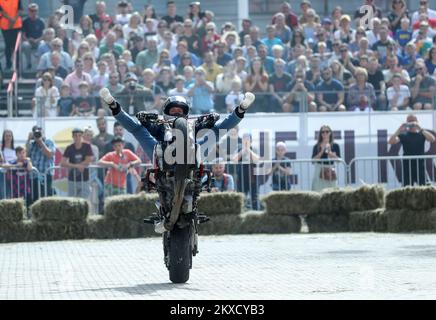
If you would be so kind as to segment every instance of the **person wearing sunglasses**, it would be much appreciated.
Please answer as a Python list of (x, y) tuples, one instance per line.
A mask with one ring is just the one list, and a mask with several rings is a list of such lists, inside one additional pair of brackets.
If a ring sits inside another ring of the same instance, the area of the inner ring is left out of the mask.
[(409, 13), (407, 7), (406, 1), (404, 0), (393, 0), (392, 3), (391, 10), (388, 15), (388, 18), (390, 22), (390, 26), (393, 33), (395, 34), (397, 30), (401, 29), (401, 20), (404, 18), (409, 18)]
[(321, 191), (324, 189), (337, 187), (337, 178), (334, 159), (340, 159), (341, 155), (340, 148), (338, 144), (334, 142), (333, 133), (329, 125), (323, 125), (318, 132), (317, 141), (313, 148), (312, 157), (315, 168), (312, 184), (312, 191)]
[(433, 93), (436, 89), (436, 83), (435, 79), (428, 74), (427, 69), (425, 65), (422, 61), (418, 61), (415, 67), (416, 77), (412, 79), (411, 84), (411, 90), (412, 106), (414, 110), (432, 110), (432, 99)]

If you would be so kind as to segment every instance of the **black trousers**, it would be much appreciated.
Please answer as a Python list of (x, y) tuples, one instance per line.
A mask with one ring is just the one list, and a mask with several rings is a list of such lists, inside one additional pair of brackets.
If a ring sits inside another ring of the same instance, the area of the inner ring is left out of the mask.
[(424, 160), (417, 160), (414, 159), (410, 160), (403, 160), (402, 164), (403, 182), (403, 186), (415, 185), (413, 184), (416, 183), (419, 185), (424, 185), (426, 184), (425, 173), (425, 167)]
[[(41, 180), (37, 177), (32, 178), (32, 203), (43, 197), (52, 196), (54, 193), (52, 187), (52, 176), (51, 174), (47, 174), (46, 182)], [(48, 184), (46, 185), (45, 186), (45, 182)]]
[[(12, 67), (12, 57), (15, 47), (16, 41), (18, 34), (21, 29), (12, 29), (8, 30), (2, 30), (3, 37), (5, 41), (5, 50), (6, 68), (9, 68), (8, 69)], [(18, 67), (18, 53), (17, 55), (17, 69)]]

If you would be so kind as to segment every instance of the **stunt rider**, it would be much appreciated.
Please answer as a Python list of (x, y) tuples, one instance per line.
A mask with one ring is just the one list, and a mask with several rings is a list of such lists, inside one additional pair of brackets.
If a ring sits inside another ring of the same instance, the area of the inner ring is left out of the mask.
[[(148, 130), (135, 118), (128, 115), (122, 108), (120, 104), (116, 101), (107, 88), (100, 89), (100, 95), (103, 100), (111, 110), (114, 117), (126, 130), (132, 133), (150, 159), (152, 159), (154, 147), (157, 143), (156, 134)], [(229, 130), (237, 126), (244, 117), (246, 110), (251, 106), (255, 99), (254, 94), (248, 91), (240, 104), (233, 112), (229, 114), (221, 121), (216, 122), (211, 129), (217, 137), (220, 130), (221, 129)], [(189, 103), (183, 96), (169, 96), (163, 105), (163, 110), (164, 118), (168, 119), (180, 117), (188, 117), (190, 109)], [(196, 142), (200, 144), (200, 145), (206, 143), (208, 134)]]
[[(154, 148), (158, 141), (163, 142), (164, 136), (155, 128), (141, 124), (139, 120), (130, 116), (123, 110), (121, 106), (113, 97), (107, 88), (103, 88), (100, 92), (101, 97), (111, 110), (114, 117), (126, 130), (132, 133), (150, 159), (153, 159), (153, 154)], [(210, 128), (217, 138), (220, 129), (230, 130), (239, 124), (243, 118), (246, 111), (256, 99), (253, 93), (247, 92), (239, 106), (231, 113), (226, 116), (222, 121), (215, 122)], [(187, 118), (190, 110), (190, 106), (188, 102), (184, 97), (178, 96), (172, 96), (167, 98), (163, 106), (164, 118), (168, 120), (183, 117)], [(162, 233), (165, 231), (164, 220), (155, 221), (155, 232)], [(206, 134), (196, 142), (200, 145), (207, 141), (209, 134)]]

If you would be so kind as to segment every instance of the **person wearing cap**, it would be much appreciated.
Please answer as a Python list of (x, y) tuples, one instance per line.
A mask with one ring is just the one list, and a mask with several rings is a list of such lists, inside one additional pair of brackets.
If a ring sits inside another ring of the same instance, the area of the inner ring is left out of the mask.
[(196, 1), (189, 3), (189, 9), (188, 18), (192, 20), (194, 28), (197, 31), (201, 28), (203, 27), (203, 20), (206, 16), (205, 12), (201, 12), (201, 3), (197, 1)]
[(115, 19), (115, 23), (120, 25), (122, 26), (128, 23), (130, 19), (131, 15), (129, 12), (129, 3), (125, 0), (121, 0), (118, 2), (117, 9), (118, 13), (116, 14)]
[[(153, 151), (157, 141), (147, 129), (136, 119), (128, 115), (122, 108), (120, 103), (111, 95), (107, 89), (101, 89), (100, 95), (112, 112), (114, 116), (123, 126), (126, 130), (132, 133), (137, 140), (148, 157), (151, 159), (153, 158)], [(222, 120), (215, 123), (211, 129), (211, 133), (218, 134), (220, 129), (228, 130), (236, 126), (244, 117), (246, 110), (251, 106), (255, 99), (255, 95), (248, 91), (245, 95), (244, 99), (234, 111), (228, 115)], [(165, 118), (170, 119), (178, 117), (188, 117), (190, 110), (190, 104), (185, 98), (177, 96), (170, 96), (164, 103), (162, 107), (163, 113)], [(196, 142), (201, 145), (208, 141), (210, 135), (207, 134)]]
[(137, 77), (134, 73), (130, 72), (126, 75), (124, 82), (124, 86), (123, 90), (119, 91), (116, 95), (121, 104), (128, 107), (128, 114), (133, 115), (140, 111), (143, 111), (151, 109), (154, 103), (154, 98), (153, 94), (151, 90), (139, 84)]
[(144, 37), (137, 35), (136, 35), (131, 39), (134, 45), (130, 48), (130, 52), (132, 57), (132, 61), (136, 61), (136, 58), (139, 53), (145, 49), (145, 41)]
[(81, 81), (79, 87), (80, 95), (74, 99), (73, 110), (72, 116), (73, 115), (85, 117), (95, 115), (96, 109), (96, 104), (94, 96), (90, 96), (90, 86), (86, 81)]
[(129, 150), (124, 148), (124, 139), (120, 136), (115, 136), (112, 140), (113, 151), (110, 152), (105, 155), (98, 161), (98, 165), (109, 168), (105, 178), (105, 194), (111, 196), (113, 195), (126, 194), (126, 187), (127, 175), (128, 173), (132, 174), (136, 177), (139, 177), (134, 168), (142, 162), (136, 154)]
[(27, 69), (30, 69), (32, 64), (31, 57), (32, 52), (36, 52), (41, 41), (43, 36), (43, 32), (45, 28), (45, 23), (38, 15), (39, 6), (35, 3), (30, 3), (28, 7), (28, 16), (23, 21), (22, 32), (23, 40), (21, 48), (25, 57), (27, 62)]
[(43, 129), (39, 125), (35, 125), (29, 134), (26, 143), (26, 149), (34, 167), (38, 170), (38, 175), (34, 175), (32, 178), (33, 201), (37, 200), (41, 197), (49, 196), (53, 195), (52, 180), (53, 171), (48, 171), (49, 168), (54, 166), (55, 155), (56, 151), (56, 146), (52, 140), (45, 137)]
[(80, 197), (86, 199), (88, 198), (90, 193), (89, 176), (89, 170), (88, 168), (93, 159), (93, 152), (90, 144), (83, 142), (83, 130), (80, 128), (74, 128), (72, 131), (73, 143), (66, 147), (61, 160), (60, 165), (62, 167), (68, 168), (68, 197)]

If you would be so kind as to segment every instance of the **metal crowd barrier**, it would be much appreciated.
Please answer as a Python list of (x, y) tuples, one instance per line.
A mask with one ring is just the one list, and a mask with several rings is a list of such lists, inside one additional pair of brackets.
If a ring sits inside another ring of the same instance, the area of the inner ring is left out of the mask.
[[(144, 169), (151, 166), (148, 164), (142, 164), (128, 170), (125, 170), (121, 167), (113, 171), (113, 175), (106, 175), (111, 168), (94, 165), (90, 165), (82, 172), (76, 169), (58, 166), (49, 167), (45, 176), (46, 180), (44, 184), (45, 189), (45, 193), (50, 192), (55, 195), (73, 197), (79, 197), (89, 200), (91, 205), (91, 213), (102, 213), (105, 198), (116, 195), (130, 194), (134, 194), (140, 181), (141, 175)], [(52, 177), (51, 190), (47, 190), (48, 185), (47, 178), (49, 175)]]
[(382, 184), (388, 189), (392, 189), (414, 184), (421, 185), (435, 184), (436, 178), (436, 170), (435, 165), (436, 155), (428, 155), (426, 156), (395, 156), (373, 157), (359, 157), (352, 160), (348, 166), (348, 177), (349, 185), (359, 185), (363, 183), (372, 184)]
[[(234, 182), (234, 190), (246, 194), (246, 208), (261, 209), (260, 197), (274, 191), (298, 190), (303, 191), (311, 190), (316, 191), (331, 187), (359, 186), (363, 184), (383, 184), (387, 189), (391, 189), (413, 184), (422, 185), (430, 184), (434, 185), (436, 181), (436, 155), (424, 156), (361, 157), (353, 159), (348, 165), (341, 159), (314, 160), (310, 159), (286, 160), (261, 160), (255, 163), (251, 162), (224, 162), (225, 168), (225, 173), (232, 175)], [(137, 192), (142, 174), (152, 164), (142, 164), (128, 171), (119, 170), (112, 180), (106, 178), (108, 168), (92, 165), (82, 172), (72, 170), (78, 170), (57, 166), (49, 168), (45, 174), (41, 174), (34, 168), (30, 173), (17, 168), (5, 169), (0, 169), (0, 199), (24, 198), (28, 206), (39, 198), (47, 195), (81, 197), (90, 201), (92, 213), (102, 213), (104, 201), (107, 197), (120, 194), (132, 194)], [(206, 168), (212, 170), (214, 163), (205, 163)], [(52, 180), (49, 184), (48, 177)]]
[[(254, 209), (261, 209), (261, 204), (260, 197), (274, 191), (299, 190), (312, 190), (319, 191), (324, 188), (331, 187), (345, 187), (347, 184), (347, 164), (341, 159), (316, 160), (308, 159), (300, 159), (298, 160), (261, 160), (256, 163), (250, 162), (222, 162), (225, 166), (225, 173), (232, 175), (235, 185), (235, 191), (241, 192), (246, 195), (246, 207)], [(335, 177), (329, 177), (325, 174), (323, 168), (330, 172), (334, 171)], [(214, 163), (208, 163), (205, 167), (212, 169)], [(280, 171), (279, 166), (289, 172)]]
[(41, 191), (40, 186), (37, 180), (39, 176), (38, 170), (34, 167), (30, 172), (22, 168), (0, 168), (0, 199), (4, 199), (23, 198), (25, 202), (26, 206), (30, 206), (38, 197)]

